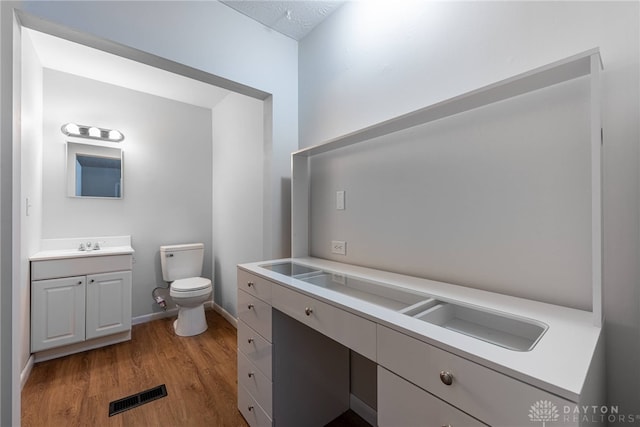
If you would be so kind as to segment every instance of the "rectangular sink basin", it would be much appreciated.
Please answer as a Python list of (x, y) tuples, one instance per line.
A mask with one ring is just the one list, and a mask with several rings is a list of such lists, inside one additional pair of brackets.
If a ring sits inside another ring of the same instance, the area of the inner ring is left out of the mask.
[(430, 295), (382, 283), (305, 266), (291, 262), (278, 263), (261, 265), (261, 267), (305, 282), (313, 285), (356, 298), (447, 329), (505, 348), (516, 351), (530, 351), (546, 331), (548, 326), (541, 322), (474, 306), (439, 300)]
[(338, 274), (323, 272), (321, 273), (297, 278), (306, 282), (366, 301), (370, 303), (394, 310), (401, 310), (427, 299), (426, 295), (412, 293), (402, 290), (397, 289), (375, 282)]
[(314, 269), (309, 267), (294, 263), (290, 262), (282, 262), (284, 263), (267, 264), (259, 266), (261, 267), (290, 277), (304, 274), (316, 272), (317, 274), (321, 270)]
[(420, 320), (427, 322), (509, 349), (517, 351), (530, 351), (549, 327), (545, 324), (529, 319), (519, 318), (503, 313), (493, 312), (473, 307), (444, 302), (439, 303), (422, 312), (418, 313), (414, 317)]

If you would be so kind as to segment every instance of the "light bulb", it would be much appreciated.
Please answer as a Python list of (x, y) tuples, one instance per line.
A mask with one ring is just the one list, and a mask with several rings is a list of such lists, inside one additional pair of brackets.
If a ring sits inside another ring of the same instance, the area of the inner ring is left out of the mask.
[(79, 126), (74, 123), (69, 123), (64, 126), (64, 131), (65, 129), (66, 133), (73, 135), (79, 135), (80, 133), (80, 131)]
[(122, 133), (117, 130), (111, 130), (110, 129), (108, 138), (111, 140), (113, 140), (118, 141), (123, 139), (123, 137)]
[(89, 136), (92, 137), (99, 138), (101, 137), (101, 133), (99, 128), (95, 127), (90, 127), (88, 131)]

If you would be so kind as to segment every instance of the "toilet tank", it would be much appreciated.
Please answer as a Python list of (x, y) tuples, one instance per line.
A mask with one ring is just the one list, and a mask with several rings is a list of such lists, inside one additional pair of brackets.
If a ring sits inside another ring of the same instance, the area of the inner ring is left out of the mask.
[(200, 276), (202, 272), (204, 249), (204, 244), (200, 243), (192, 244), (168, 245), (160, 247), (160, 252), (163, 280), (170, 282), (180, 279)]

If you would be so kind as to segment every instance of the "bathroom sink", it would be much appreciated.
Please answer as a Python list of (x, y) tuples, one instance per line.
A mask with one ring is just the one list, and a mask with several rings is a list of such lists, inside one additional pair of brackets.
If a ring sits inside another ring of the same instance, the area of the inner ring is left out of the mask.
[(545, 323), (476, 306), (468, 305), (452, 301), (445, 301), (426, 294), (386, 284), (333, 272), (313, 268), (291, 262), (260, 265), (261, 267), (303, 281), (307, 283), (359, 299), (383, 307), (393, 310), (418, 320), (429, 323), (502, 347), (516, 351), (530, 351), (536, 344), (549, 327)]
[(378, 283), (349, 276), (327, 272), (305, 277), (298, 277), (300, 280), (338, 292), (387, 308), (394, 310), (400, 310), (413, 305), (425, 299), (425, 295), (412, 293)]
[(79, 258), (101, 256), (115, 255), (134, 254), (134, 249), (130, 246), (116, 246), (114, 247), (104, 247), (98, 250), (82, 251), (75, 249), (57, 249), (40, 251), (30, 257), (30, 261), (35, 261), (52, 259)]
[(493, 312), (482, 308), (448, 302), (436, 301), (438, 303), (415, 315), (414, 318), (427, 322), (506, 348), (517, 351), (530, 351), (546, 331), (549, 326), (531, 319), (520, 318), (505, 313)]
[(312, 268), (298, 264), (290, 262), (284, 262), (282, 263), (278, 263), (262, 265), (261, 267), (290, 277), (294, 277), (298, 275), (316, 272), (317, 274), (320, 270)]

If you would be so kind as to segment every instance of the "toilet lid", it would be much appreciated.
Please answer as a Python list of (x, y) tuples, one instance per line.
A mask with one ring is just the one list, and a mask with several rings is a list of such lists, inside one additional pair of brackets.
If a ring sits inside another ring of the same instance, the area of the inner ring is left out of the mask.
[(193, 278), (180, 279), (172, 282), (170, 286), (172, 290), (178, 292), (193, 291), (203, 289), (209, 287), (211, 283), (210, 279), (199, 277), (191, 277)]

